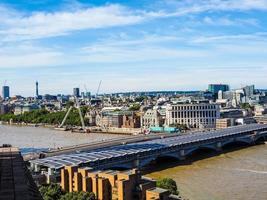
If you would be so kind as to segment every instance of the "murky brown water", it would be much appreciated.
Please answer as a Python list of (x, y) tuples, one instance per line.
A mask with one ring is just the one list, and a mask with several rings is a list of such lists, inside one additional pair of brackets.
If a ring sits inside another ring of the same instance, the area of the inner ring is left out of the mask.
[[(267, 200), (267, 144), (249, 147), (215, 156), (199, 160), (195, 159), (189, 159), (185, 162), (159, 162), (153, 166), (153, 173), (146, 175), (156, 179), (164, 177), (170, 177), (176, 180), (182, 196), (191, 200)], [(47, 128), (23, 127), (8, 126), (0, 125), (0, 144), (8, 143), (21, 148), (29, 147), (40, 148), (52, 148), (79, 144), (106, 139), (118, 137), (122, 137), (121, 135), (99, 134), (92, 133), (90, 134), (72, 133), (52, 130)]]
[(91, 133), (87, 134), (79, 133), (74, 133), (62, 131), (58, 131), (53, 129), (47, 128), (37, 127), (15, 126), (0, 125), (0, 145), (5, 144), (11, 144), (14, 146), (21, 148), (54, 148), (74, 145), (87, 143), (91, 142), (100, 141), (104, 139), (109, 139), (121, 137), (126, 137), (122, 135), (108, 134)]
[(267, 144), (263, 144), (261, 145), (253, 146), (222, 154), (217, 156), (195, 161), (178, 165), (179, 163), (158, 164), (153, 170), (155, 172), (145, 175), (157, 179), (157, 178), (170, 177), (176, 180), (182, 197), (192, 200), (267, 200)]

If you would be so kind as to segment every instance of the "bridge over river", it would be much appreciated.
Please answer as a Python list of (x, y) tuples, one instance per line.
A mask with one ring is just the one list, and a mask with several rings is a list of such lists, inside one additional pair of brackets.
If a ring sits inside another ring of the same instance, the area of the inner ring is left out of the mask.
[(159, 157), (166, 156), (170, 156), (181, 160), (186, 158), (186, 156), (199, 149), (204, 148), (212, 149), (219, 152), (225, 145), (236, 142), (246, 143), (251, 145), (261, 140), (263, 141), (267, 139), (267, 124), (251, 124), (249, 125), (242, 125), (219, 130), (194, 133), (192, 134), (177, 136), (147, 141), (121, 145), (93, 150), (85, 152), (68, 154), (44, 158), (30, 161), (32, 169), (39, 171), (44, 168), (48, 170), (48, 174), (52, 175), (65, 165), (72, 165), (82, 167), (91, 167), (95, 169), (104, 169), (116, 167), (132, 168), (135, 167), (142, 167)]

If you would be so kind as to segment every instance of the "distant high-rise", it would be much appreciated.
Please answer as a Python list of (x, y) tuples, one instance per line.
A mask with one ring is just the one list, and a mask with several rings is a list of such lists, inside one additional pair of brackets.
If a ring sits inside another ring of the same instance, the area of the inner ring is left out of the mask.
[(91, 97), (91, 93), (90, 92), (86, 92), (85, 95), (88, 99), (89, 98)]
[(37, 82), (36, 80), (36, 97), (40, 96), (39, 95), (38, 80)]
[(246, 86), (242, 88), (244, 91), (246, 97), (249, 97), (253, 95), (255, 90), (255, 86), (253, 85), (249, 85), (251, 86)]
[(9, 98), (10, 96), (10, 91), (9, 86), (3, 86), (2, 89), (2, 95), (3, 99)]
[(73, 96), (78, 97), (80, 97), (80, 92), (79, 88), (73, 88)]
[(212, 94), (216, 94), (221, 90), (222, 92), (229, 91), (229, 85), (223, 84), (209, 84), (208, 89), (208, 91), (214, 93)]

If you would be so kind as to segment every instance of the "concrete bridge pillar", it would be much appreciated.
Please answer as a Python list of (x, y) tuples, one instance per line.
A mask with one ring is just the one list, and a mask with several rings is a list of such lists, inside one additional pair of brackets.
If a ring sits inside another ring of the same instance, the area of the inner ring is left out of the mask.
[(222, 149), (222, 142), (217, 142), (216, 147), (216, 151), (221, 151)]
[(186, 156), (185, 155), (185, 150), (180, 150), (179, 153), (179, 159), (181, 160), (185, 160)]
[(136, 159), (136, 160), (133, 161), (133, 167), (139, 169), (140, 167), (140, 160), (138, 155)]

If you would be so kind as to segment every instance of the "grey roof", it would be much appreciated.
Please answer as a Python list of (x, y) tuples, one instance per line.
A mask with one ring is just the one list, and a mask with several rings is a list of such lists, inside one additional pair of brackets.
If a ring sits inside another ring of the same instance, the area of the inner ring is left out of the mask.
[(251, 124), (247, 125), (237, 126), (219, 130), (204, 132), (200, 132), (192, 134), (178, 136), (141, 142), (123, 145), (116, 146), (94, 150), (93, 151), (78, 153), (68, 154), (50, 157), (29, 161), (32, 163), (51, 168), (57, 169), (61, 168), (65, 165), (78, 165), (98, 161), (112, 158), (116, 158), (127, 155), (131, 155), (158, 149), (180, 145), (188, 144), (194, 142), (198, 142), (206, 140), (229, 136), (248, 131), (253, 131), (262, 130), (263, 128), (267, 129), (267, 124)]

